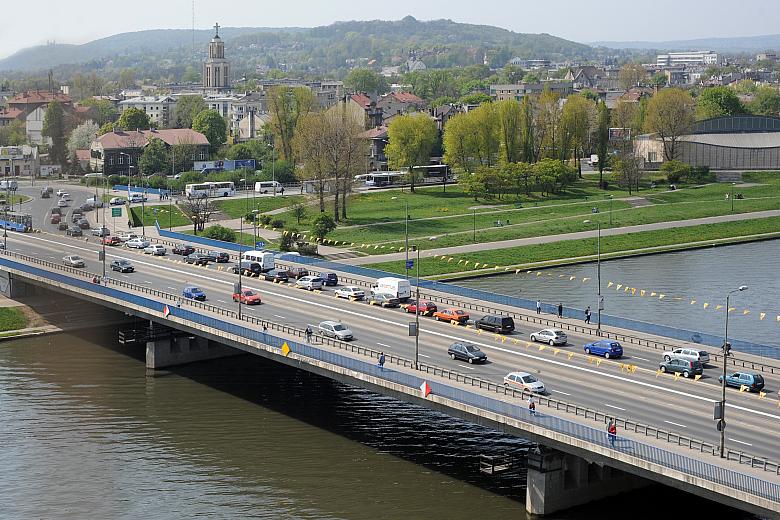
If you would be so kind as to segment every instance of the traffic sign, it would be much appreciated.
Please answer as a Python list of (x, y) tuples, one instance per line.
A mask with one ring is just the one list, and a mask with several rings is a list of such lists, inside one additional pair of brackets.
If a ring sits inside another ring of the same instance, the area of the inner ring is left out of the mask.
[(414, 260), (407, 260), (406, 263), (406, 269), (412, 269), (414, 266)]
[(266, 245), (264, 241), (257, 241), (255, 245), (256, 245), (257, 249), (258, 248), (264, 247)]
[(114, 207), (110, 209), (112, 210), (112, 212), (111, 216), (114, 217), (121, 217), (122, 215), (122, 208), (120, 207)]

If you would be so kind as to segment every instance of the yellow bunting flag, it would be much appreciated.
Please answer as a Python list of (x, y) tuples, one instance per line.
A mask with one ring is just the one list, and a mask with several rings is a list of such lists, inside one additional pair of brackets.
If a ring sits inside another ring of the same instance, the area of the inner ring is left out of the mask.
[(701, 379), (702, 375), (701, 374), (698, 374), (694, 375), (694, 381), (699, 381), (697, 380)]
[(519, 344), (520, 342), (519, 340), (515, 339), (513, 339), (512, 343), (515, 344)]
[(562, 278), (566, 275), (561, 274), (557, 277)]
[(497, 270), (500, 268), (497, 264), (494, 269)]
[(710, 304), (705, 302), (703, 305), (703, 308), (706, 309), (710, 306)]
[(640, 290), (640, 296), (644, 297), (646, 293), (646, 291), (644, 290)]
[(288, 356), (291, 351), (291, 350), (287, 342), (284, 342), (282, 346), (281, 351), (284, 356)]
[(721, 309), (725, 306), (719, 304), (717, 305), (716, 305), (715, 309), (716, 311)]
[(729, 313), (737, 309), (734, 307), (729, 307), (727, 311)]
[(285, 231), (284, 230), (283, 235), (287, 236), (285, 235), (288, 235), (289, 231)]
[(510, 267), (505, 267), (504, 271), (506, 272), (511, 270)]
[(659, 294), (659, 300), (662, 299), (664, 299), (666, 295), (664, 294)]
[(452, 262), (454, 259), (455, 258), (449, 257), (448, 259), (448, 263)]
[(618, 284), (616, 287), (616, 290), (620, 290), (623, 286), (622, 284)]
[(656, 378), (662, 374), (662, 371), (659, 369), (657, 369), (656, 372)]
[(567, 355), (568, 359), (571, 360), (575, 353), (573, 352), (568, 352)]
[(540, 352), (545, 350), (546, 348), (546, 346), (545, 345), (541, 345), (540, 344), (539, 349)]
[(561, 350), (556, 348), (553, 352), (554, 356), (558, 354), (560, 351)]
[(766, 315), (766, 313), (762, 312), (759, 314), (759, 318), (762, 322), (765, 319)]
[(515, 272), (515, 274), (519, 274), (520, 270), (521, 269), (516, 269)]
[(571, 276), (570, 275), (569, 280), (572, 281), (577, 278), (576, 277), (576, 276)]
[(625, 364), (623, 363), (619, 363), (619, 367), (622, 373), (627, 368)]
[(762, 399), (766, 397), (766, 392), (762, 391), (760, 391), (759, 394), (759, 399)]
[(603, 362), (602, 361), (601, 359), (597, 359), (596, 361), (596, 365), (599, 366), (601, 366), (599, 365)]
[(750, 310), (746, 309), (744, 309), (742, 314), (744, 315), (748, 315), (750, 312)]
[(592, 278), (586, 277), (585, 276), (582, 280), (583, 283), (585, 283), (591, 279)]
[(680, 374), (676, 372), (674, 374), (674, 379), (675, 381), (679, 380)]
[(525, 272), (527, 273), (525, 274), (530, 274), (533, 272), (529, 270)]
[(636, 288), (632, 288), (631, 290), (632, 296), (635, 295), (636, 295), (637, 290)]
[(610, 282), (612, 281), (608, 282), (608, 286), (606, 287), (611, 288), (612, 286), (613, 284), (614, 286), (614, 282)]
[(628, 292), (629, 291), (629, 287), (627, 286), (624, 287), (624, 292)]
[(655, 292), (651, 292), (650, 296), (653, 297), (654, 297), (658, 294)]
[(483, 269), (488, 267), (488, 264), (484, 263), (482, 267)]
[(353, 242), (349, 245), (352, 247), (353, 247), (357, 244)]
[(537, 271), (536, 274), (537, 276), (541, 276), (542, 274), (542, 273)]
[(460, 265), (464, 260), (462, 259), (458, 261), (458, 265)]
[(740, 392), (744, 392), (748, 390), (748, 386), (746, 385), (741, 385), (739, 391)]

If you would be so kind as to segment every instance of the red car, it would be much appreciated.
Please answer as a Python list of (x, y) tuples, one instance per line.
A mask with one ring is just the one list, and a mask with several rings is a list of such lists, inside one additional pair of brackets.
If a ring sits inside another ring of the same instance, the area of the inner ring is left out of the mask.
[[(419, 315), (430, 316), (434, 314), (437, 310), (437, 306), (432, 302), (420, 302)], [(417, 309), (416, 303), (412, 303), (408, 305), (407, 304), (406, 309), (407, 313), (414, 313)]]
[(454, 308), (449, 308), (434, 313), (433, 316), (437, 321), (442, 321), (457, 322), (461, 324), (465, 324), (469, 319), (469, 314), (464, 311), (460, 309)]
[(236, 302), (240, 300), (243, 304), (251, 305), (260, 304), (261, 302), (261, 298), (259, 294), (250, 289), (242, 289), (241, 293), (234, 293), (232, 297), (233, 301)]
[(116, 246), (121, 244), (122, 243), (118, 236), (107, 236), (102, 239), (101, 243), (108, 246)]

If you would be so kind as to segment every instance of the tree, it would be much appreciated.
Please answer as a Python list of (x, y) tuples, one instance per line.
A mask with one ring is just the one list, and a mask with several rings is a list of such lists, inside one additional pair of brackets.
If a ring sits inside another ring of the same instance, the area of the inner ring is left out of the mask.
[(611, 112), (611, 123), (613, 128), (626, 128), (630, 129), (632, 137), (638, 135), (641, 131), (640, 111), (641, 103), (619, 100), (615, 105)]
[(622, 89), (624, 90), (628, 90), (633, 87), (640, 85), (647, 75), (647, 72), (641, 64), (635, 63), (629, 63), (620, 68), (618, 75), (618, 80)]
[(656, 87), (661, 88), (666, 86), (668, 81), (667, 77), (663, 72), (659, 72), (655, 74), (650, 78), (650, 84)]
[(564, 144), (561, 156), (564, 159), (568, 157), (568, 150), (571, 149), (581, 178), (581, 158), (586, 148), (589, 148), (590, 138), (596, 117), (596, 112), (594, 104), (581, 95), (574, 94), (568, 98), (563, 108), (561, 119), (562, 132), (564, 136)]
[(149, 117), (144, 111), (134, 107), (131, 107), (124, 110), (119, 118), (117, 125), (122, 129), (126, 131), (132, 131), (144, 129), (149, 129), (151, 125)]
[(42, 135), (51, 139), (52, 143), (49, 152), (50, 157), (54, 164), (65, 165), (67, 160), (65, 117), (62, 105), (57, 101), (52, 101), (48, 106), (44, 118), (44, 122), (42, 131)]
[(194, 234), (204, 230), (205, 223), (209, 221), (211, 216), (217, 209), (209, 197), (202, 197), (198, 198), (194, 197), (185, 200), (179, 203), (182, 211), (189, 216), (193, 223), (193, 230)]
[(434, 120), (427, 115), (419, 114), (400, 115), (394, 118), (388, 128), (388, 143), (384, 151), (392, 168), (407, 168), (411, 186), (411, 192), (415, 191), (415, 167), (429, 164), (432, 149), (438, 139), (438, 131)]
[(0, 126), (0, 146), (18, 146), (27, 143), (26, 126), (22, 121), (14, 120), (8, 125), (4, 126)]
[(389, 86), (385, 77), (372, 70), (365, 68), (357, 68), (350, 71), (344, 81), (344, 85), (347, 90), (351, 92), (360, 92), (380, 95), (389, 92)]
[(164, 142), (158, 138), (151, 138), (145, 147), (139, 161), (139, 166), (142, 172), (146, 175), (166, 171), (170, 162), (169, 156)]
[(495, 103), (495, 110), (498, 126), (500, 153), (500, 158), (503, 163), (513, 163), (519, 161), (522, 153), (521, 142), (521, 113), (520, 104), (515, 100), (504, 100)]
[(204, 231), (202, 235), (207, 238), (228, 242), (235, 242), (237, 237), (236, 231), (218, 224), (207, 227)]
[(227, 141), (227, 127), (224, 118), (215, 110), (206, 110), (199, 113), (193, 121), (192, 129), (205, 135), (210, 144), (211, 152), (214, 153)]
[[(197, 146), (188, 138), (181, 138), (171, 148), (171, 161), (173, 165), (174, 172), (186, 172), (192, 170), (196, 152), (197, 152)], [(189, 183), (200, 181), (199, 174)]]
[(486, 103), (490, 103), (492, 100), (491, 96), (483, 92), (475, 92), (463, 96), (459, 98), (458, 102), (465, 105), (480, 105)]
[(306, 87), (275, 86), (269, 89), (267, 96), (268, 109), (271, 116), (270, 124), (274, 137), (274, 143), (279, 153), (280, 158), (293, 162), (295, 162), (293, 141), (299, 121), (305, 118), (312, 110), (315, 104), (314, 95), (310, 89)]
[(103, 135), (114, 131), (115, 125), (115, 123), (109, 122), (107, 122), (100, 126), (98, 133), (98, 135)]
[(535, 156), (537, 160), (544, 158), (559, 158), (561, 155), (560, 151), (561, 137), (559, 133), (560, 128), (561, 110), (559, 100), (559, 95), (546, 88), (536, 101), (535, 106), (534, 119), (535, 127), (534, 138)]
[(635, 155), (632, 148), (626, 147), (616, 160), (613, 175), (613, 179), (622, 187), (628, 190), (630, 196), (634, 191), (638, 191), (640, 182), (644, 174), (642, 159)]
[(301, 220), (305, 218), (307, 214), (307, 210), (305, 205), (299, 203), (292, 206), (292, 214), (296, 219), (298, 224), (300, 224)]
[(74, 157), (77, 149), (89, 149), (93, 141), (96, 137), (99, 131), (99, 126), (90, 120), (78, 126), (72, 131), (67, 143), (68, 157)]
[(319, 114), (308, 114), (298, 124), (293, 143), (298, 160), (302, 162), (303, 166), (302, 173), (305, 179), (311, 180), (319, 199), (319, 208), (321, 213), (325, 211), (325, 198), (326, 182), (329, 175), (326, 158), (325, 141), (324, 136), (327, 132), (327, 121)]
[(607, 163), (607, 156), (609, 148), (609, 126), (610, 122), (609, 111), (603, 100), (598, 106), (597, 141), (598, 166), (599, 174), (599, 187), (603, 189), (603, 172)]
[(192, 128), (194, 119), (202, 112), (208, 109), (207, 105), (201, 96), (197, 95), (186, 95), (180, 97), (177, 101), (172, 122), (172, 128)]
[(94, 113), (96, 125), (102, 126), (106, 124), (115, 122), (119, 117), (119, 112), (116, 106), (110, 100), (102, 99), (89, 98), (81, 101), (80, 104), (91, 108)]
[(336, 229), (336, 224), (333, 218), (329, 215), (325, 213), (321, 213), (314, 218), (312, 225), (312, 234), (319, 239), (324, 239), (328, 233)]
[(694, 122), (694, 102), (689, 93), (680, 89), (670, 88), (660, 91), (652, 97), (648, 103), (645, 119), (645, 127), (647, 131), (658, 134), (664, 144), (664, 155), (666, 160), (671, 160), (676, 158), (680, 138), (690, 132)]
[(444, 161), (453, 168), (464, 171), (468, 173), (472, 172), (475, 166), (474, 164), (477, 153), (476, 131), (473, 127), (473, 118), (470, 118), (468, 113), (460, 113), (451, 117), (447, 122), (444, 129), (443, 139), (444, 153)]
[(757, 90), (753, 99), (748, 106), (749, 111), (754, 114), (759, 115), (772, 116), (777, 117), (780, 113), (780, 92), (777, 88), (769, 87), (759, 87)]
[(713, 87), (704, 89), (696, 100), (696, 117), (700, 120), (726, 116), (731, 116), (741, 114), (745, 112), (744, 107), (734, 90), (727, 87), (721, 86), (719, 87)]

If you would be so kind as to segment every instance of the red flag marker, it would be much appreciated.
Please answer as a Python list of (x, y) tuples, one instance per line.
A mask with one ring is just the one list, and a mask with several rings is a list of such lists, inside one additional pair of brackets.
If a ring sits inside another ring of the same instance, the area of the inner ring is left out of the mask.
[(166, 317), (167, 318), (170, 314), (171, 312), (168, 306), (169, 305), (164, 305), (163, 312), (164, 317)]
[(432, 390), (427, 381), (425, 381), (421, 384), (420, 389), (423, 395), (423, 397), (427, 397), (432, 391)]

